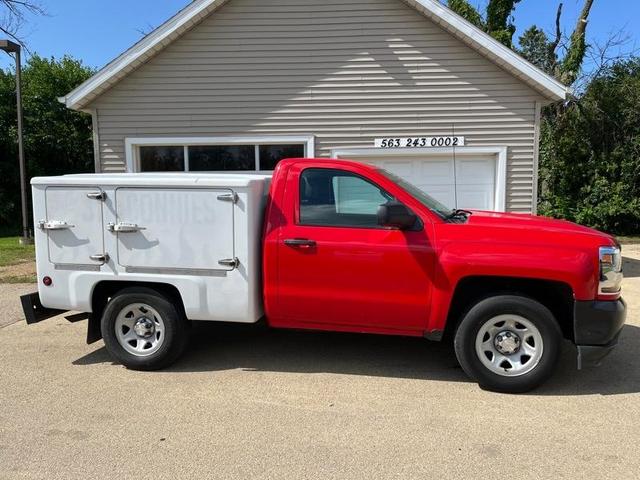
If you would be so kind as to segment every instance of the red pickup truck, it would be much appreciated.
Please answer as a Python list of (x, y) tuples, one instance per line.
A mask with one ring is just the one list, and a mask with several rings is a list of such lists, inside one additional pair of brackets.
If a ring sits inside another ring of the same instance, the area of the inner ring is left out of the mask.
[[(46, 252), (39, 253), (40, 298), (24, 298), (25, 313), (33, 322), (47, 317), (47, 307), (87, 311), (93, 340), (102, 336), (111, 354), (130, 368), (159, 369), (174, 361), (184, 349), (188, 320), (224, 320), (252, 322), (264, 317), (270, 327), (418, 336), (435, 341), (453, 341), (457, 357), (464, 371), (486, 389), (518, 393), (537, 387), (553, 373), (563, 337), (577, 345), (578, 367), (597, 363), (616, 345), (627, 310), (621, 296), (621, 248), (612, 236), (572, 223), (523, 214), (452, 210), (390, 172), (361, 163), (319, 159), (288, 159), (279, 163), (271, 179), (254, 177), (242, 186), (238, 176), (187, 174), (183, 176), (84, 176), (34, 181), (34, 197), (53, 205), (45, 193), (70, 183), (75, 195), (82, 184), (100, 191), (85, 193), (91, 200), (65, 201), (59, 205), (66, 218), (43, 218), (36, 242), (42, 249), (59, 232), (83, 226), (72, 215), (83, 201), (93, 209), (96, 201), (104, 202), (105, 252), (91, 258), (101, 263), (98, 271), (72, 273), (43, 264)], [(195, 260), (213, 263), (203, 248), (225, 237), (227, 208), (232, 208), (235, 249), (230, 258), (218, 261), (222, 273), (209, 270)], [(190, 205), (191, 222), (165, 229), (175, 205)], [(220, 200), (208, 208), (216, 213), (203, 228), (197, 198)], [(189, 190), (200, 195), (163, 203), (163, 188), (175, 196)], [(171, 244), (174, 233), (181, 251), (172, 264), (173, 249), (167, 248), (154, 258), (154, 250)], [(206, 184), (219, 193), (216, 197), (206, 195)], [(54, 238), (56, 249), (65, 243), (63, 235)], [(154, 187), (147, 192), (131, 182)], [(131, 219), (145, 209), (147, 218)], [(204, 252), (197, 258), (185, 256), (190, 252)], [(55, 284), (66, 285), (55, 295)], [(61, 258), (76, 246), (61, 250)], [(174, 182), (162, 188), (157, 182)], [(264, 191), (253, 185), (264, 183)]]

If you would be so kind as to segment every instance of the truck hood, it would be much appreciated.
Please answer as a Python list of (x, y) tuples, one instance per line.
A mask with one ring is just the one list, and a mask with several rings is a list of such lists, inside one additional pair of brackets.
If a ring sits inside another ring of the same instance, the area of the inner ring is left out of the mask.
[(579, 225), (572, 222), (528, 214), (510, 213), (505, 213), (489, 211), (472, 210), (472, 215), (470, 215), (467, 224), (479, 227), (490, 227), (498, 229), (521, 230), (522, 232), (543, 231), (550, 234), (571, 235), (585, 235), (601, 241), (606, 240), (606, 243), (617, 243), (614, 237), (610, 235), (591, 228)]

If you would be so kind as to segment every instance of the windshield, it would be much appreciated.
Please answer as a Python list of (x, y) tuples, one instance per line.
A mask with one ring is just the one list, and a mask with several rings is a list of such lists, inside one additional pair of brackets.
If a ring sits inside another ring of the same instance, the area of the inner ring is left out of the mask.
[(451, 213), (452, 209), (447, 207), (417, 187), (398, 176), (384, 169), (378, 169), (379, 173), (380, 173), (401, 187), (424, 205), (445, 220)]

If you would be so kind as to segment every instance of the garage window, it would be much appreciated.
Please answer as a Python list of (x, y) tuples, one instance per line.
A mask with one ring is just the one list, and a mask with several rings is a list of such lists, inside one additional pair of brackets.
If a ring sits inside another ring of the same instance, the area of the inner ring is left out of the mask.
[(156, 145), (150, 144), (137, 146), (138, 171), (145, 172), (200, 171), (267, 171), (274, 170), (279, 161), (285, 158), (304, 157), (306, 147), (305, 143), (259, 144), (252, 143), (240, 144), (199, 144), (195, 143), (178, 145)]
[(207, 146), (189, 146), (187, 150), (188, 154), (190, 171), (221, 171), (254, 170), (256, 169), (255, 147), (251, 145), (242, 145), (220, 146), (211, 145)]
[(279, 145), (261, 145), (259, 148), (259, 158), (260, 170), (274, 170), (279, 161), (285, 158), (300, 158), (305, 156), (305, 150), (304, 145), (290, 144), (292, 145)]
[(140, 171), (144, 172), (171, 171), (184, 171), (185, 167), (184, 147), (180, 146), (169, 146), (149, 147), (145, 146), (140, 148)]

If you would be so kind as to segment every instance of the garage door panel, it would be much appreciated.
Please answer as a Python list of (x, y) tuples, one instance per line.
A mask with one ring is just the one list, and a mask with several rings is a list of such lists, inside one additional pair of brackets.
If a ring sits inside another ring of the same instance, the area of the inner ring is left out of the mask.
[(493, 188), (487, 188), (490, 186), (458, 186), (458, 192), (457, 192), (459, 208), (464, 208), (484, 210), (489, 210), (493, 209)]
[(448, 207), (490, 210), (495, 209), (496, 165), (496, 156), (471, 156), (467, 154), (458, 156), (454, 160), (453, 156), (432, 157), (428, 156), (417, 156), (410, 158), (406, 156), (368, 158), (364, 161), (385, 169), (405, 179)]
[(403, 178), (410, 178), (415, 176), (414, 167), (415, 161), (389, 161), (391, 160), (383, 161), (375, 161), (375, 160), (370, 162), (381, 167)]
[(429, 185), (440, 184), (454, 184), (454, 173), (453, 162), (449, 160), (435, 160), (431, 161), (427, 160), (418, 160), (417, 163), (421, 164), (420, 172), (419, 176), (413, 177), (418, 179), (422, 182)]
[(416, 185), (428, 194), (446, 206), (452, 208), (455, 204), (455, 194), (453, 185), (430, 185), (424, 186), (420, 185)]
[(456, 181), (458, 185), (472, 184), (493, 185), (495, 182), (495, 160), (491, 159), (461, 159), (456, 162), (457, 166), (456, 175)]

